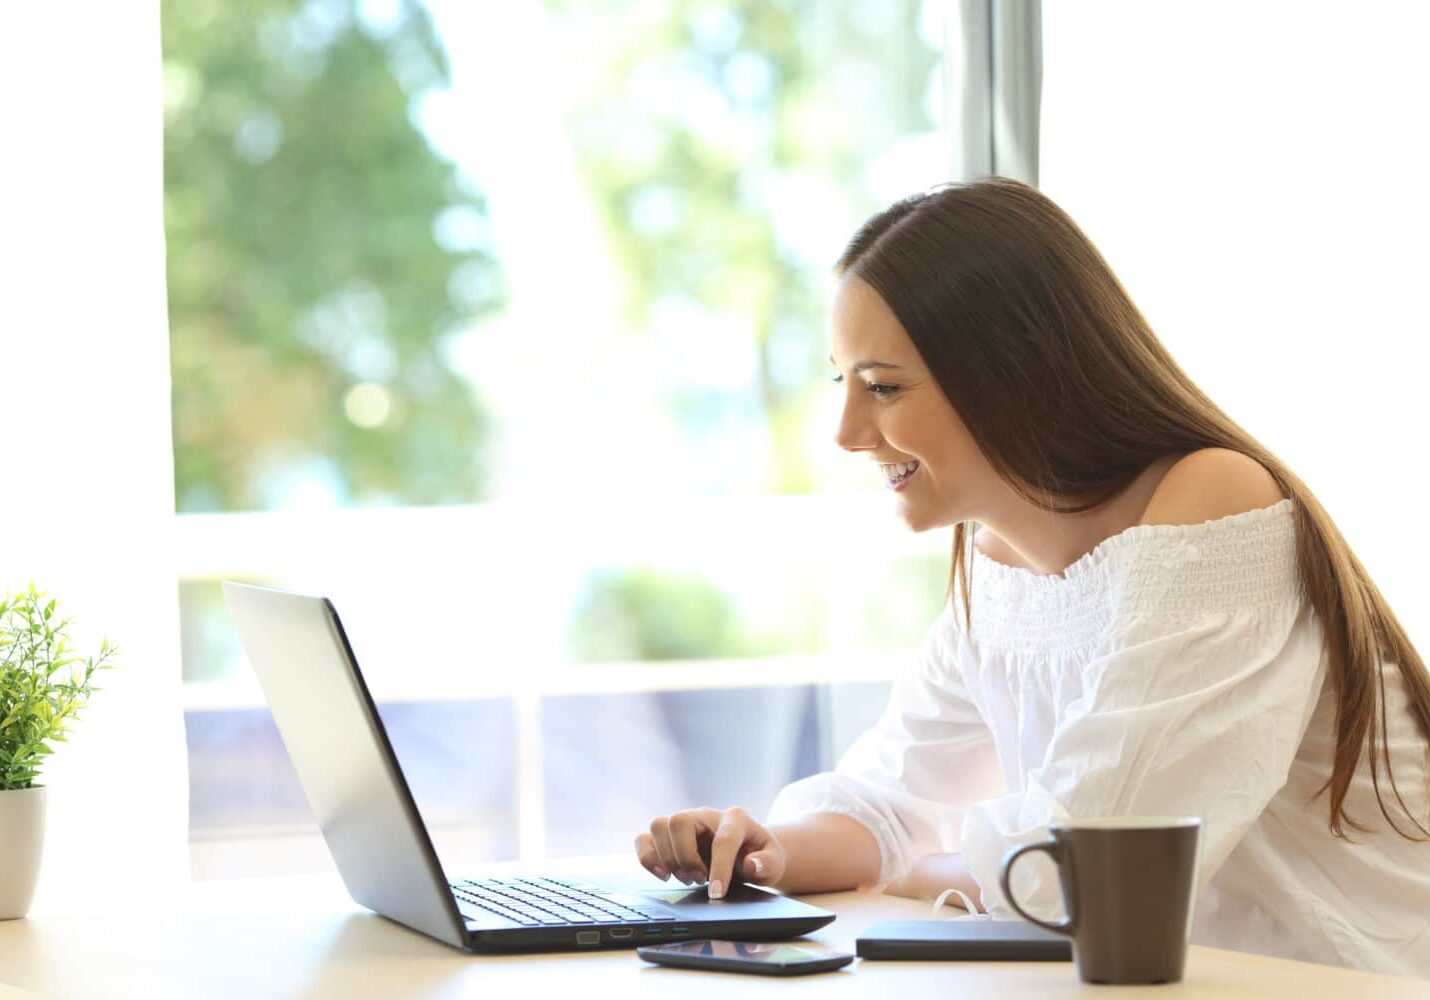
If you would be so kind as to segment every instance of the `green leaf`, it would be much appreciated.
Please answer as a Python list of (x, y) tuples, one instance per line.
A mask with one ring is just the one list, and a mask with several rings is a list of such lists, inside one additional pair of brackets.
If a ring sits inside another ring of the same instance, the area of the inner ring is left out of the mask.
[(24, 787), (36, 777), (36, 762), (54, 753), (51, 745), (66, 742), (68, 729), (95, 690), (89, 681), (95, 669), (113, 665), (102, 662), (114, 651), (107, 639), (102, 642), (98, 657), (85, 658), (73, 652), (67, 632), (73, 620), (59, 614), (58, 601), (39, 591), (33, 583), (18, 598), (7, 594), (0, 602), (0, 787)]

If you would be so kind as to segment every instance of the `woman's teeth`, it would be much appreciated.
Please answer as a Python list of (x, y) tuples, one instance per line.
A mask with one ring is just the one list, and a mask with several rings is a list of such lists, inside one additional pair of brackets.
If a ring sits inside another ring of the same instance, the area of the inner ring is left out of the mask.
[(915, 462), (908, 463), (880, 464), (884, 473), (889, 486), (894, 487), (900, 485), (910, 477), (919, 468), (919, 463)]

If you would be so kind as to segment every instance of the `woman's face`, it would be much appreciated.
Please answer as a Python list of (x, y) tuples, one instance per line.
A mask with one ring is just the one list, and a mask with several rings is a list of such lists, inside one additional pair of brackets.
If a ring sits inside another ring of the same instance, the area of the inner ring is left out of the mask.
[(1006, 486), (993, 470), (927, 368), (905, 330), (879, 295), (857, 276), (848, 275), (839, 283), (832, 305), (832, 356), (846, 394), (835, 442), (848, 451), (866, 453), (889, 488), (897, 492), (900, 515), (914, 531), (922, 531), (980, 517), (994, 497), (1008, 492)]

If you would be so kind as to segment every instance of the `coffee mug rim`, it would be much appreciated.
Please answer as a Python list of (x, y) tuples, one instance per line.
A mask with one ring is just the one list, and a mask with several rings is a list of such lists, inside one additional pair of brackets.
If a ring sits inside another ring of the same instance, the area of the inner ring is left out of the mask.
[(1199, 817), (1183, 816), (1116, 816), (1112, 817), (1090, 817), (1052, 821), (1049, 825), (1049, 830), (1136, 830), (1181, 829), (1200, 826), (1202, 822)]

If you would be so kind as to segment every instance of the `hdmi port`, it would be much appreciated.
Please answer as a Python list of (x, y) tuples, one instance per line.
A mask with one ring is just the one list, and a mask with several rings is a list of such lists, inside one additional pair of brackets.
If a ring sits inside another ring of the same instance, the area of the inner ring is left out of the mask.
[(610, 939), (624, 939), (632, 937), (633, 933), (633, 929), (629, 928), (613, 928), (608, 931)]

